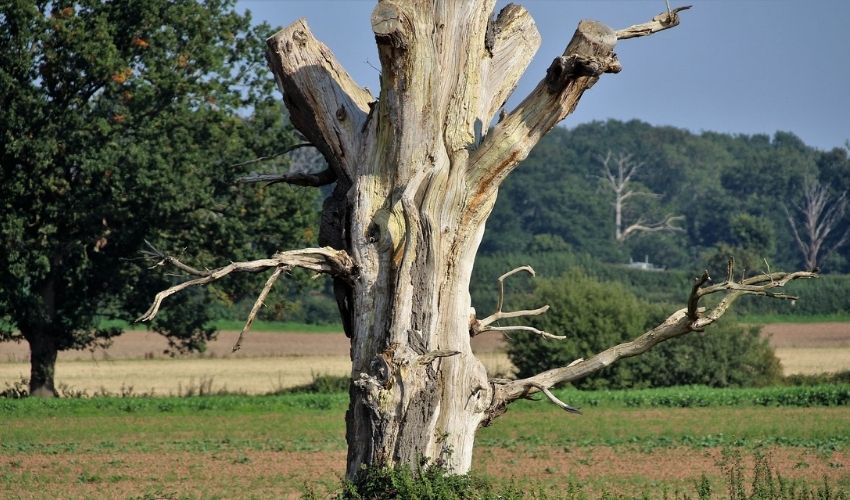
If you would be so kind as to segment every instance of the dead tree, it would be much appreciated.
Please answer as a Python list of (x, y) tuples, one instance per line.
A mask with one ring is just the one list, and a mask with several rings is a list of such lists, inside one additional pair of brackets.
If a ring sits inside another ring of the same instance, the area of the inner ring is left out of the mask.
[(846, 211), (847, 205), (846, 191), (834, 197), (826, 186), (822, 186), (816, 179), (807, 179), (804, 184), (803, 198), (800, 203), (794, 203), (794, 214), (785, 207), (787, 218), (796, 242), (803, 258), (807, 269), (816, 269), (819, 263), (837, 249), (846, 243), (850, 234), (850, 228), (846, 229), (840, 236), (830, 238), (839, 227)]
[[(207, 284), (235, 272), (272, 272), (248, 321), (282, 272), (296, 265), (333, 276), (345, 331), (351, 338), (352, 381), (347, 415), (348, 477), (354, 476), (362, 465), (413, 464), (424, 458), (461, 474), (470, 468), (475, 430), (500, 415), (512, 401), (540, 392), (564, 409), (549, 387), (585, 376), (621, 358), (639, 354), (658, 342), (703, 328), (715, 321), (740, 294), (757, 294), (788, 298), (772, 291), (791, 280), (814, 276), (810, 273), (774, 273), (737, 282), (731, 279), (709, 287), (706, 275), (695, 284), (688, 307), (673, 313), (665, 322), (634, 340), (568, 366), (520, 380), (491, 379), (470, 347), (470, 336), (495, 330), (495, 320), (543, 313), (543, 309), (497, 313), (478, 320), (468, 290), (475, 255), (501, 183), (547, 131), (573, 111), (581, 96), (604, 74), (621, 71), (614, 49), (617, 40), (648, 35), (679, 25), (679, 9), (662, 13), (646, 23), (615, 31), (596, 21), (582, 21), (562, 55), (556, 57), (535, 89), (512, 111), (490, 128), (540, 43), (539, 34), (527, 10), (511, 4), (491, 18), (495, 0), (383, 0), (374, 9), (371, 19), (382, 67), (380, 95), (377, 99), (351, 79), (328, 48), (314, 37), (305, 21), (299, 20), (268, 39), (268, 60), (296, 128), (326, 157), (328, 172), (310, 178), (296, 177), (299, 185), (337, 184), (323, 206), (320, 248), (283, 252), (264, 260), (231, 264), (216, 270), (196, 270), (162, 254), (161, 263), (181, 266), (197, 278), (160, 293), (143, 320), (152, 319), (164, 297), (190, 286)], [(702, 296), (716, 293), (725, 296), (716, 307), (704, 311), (697, 305)]]
[(616, 196), (613, 203), (615, 215), (615, 239), (622, 243), (630, 236), (642, 232), (675, 231), (684, 230), (674, 224), (681, 220), (683, 216), (668, 215), (661, 221), (649, 222), (643, 217), (639, 217), (637, 221), (624, 228), (623, 215), (625, 203), (631, 198), (641, 196), (657, 198), (658, 194), (646, 191), (639, 191), (629, 188), (633, 176), (643, 166), (643, 162), (633, 161), (631, 154), (621, 153), (615, 158), (610, 150), (605, 156), (597, 158), (602, 165), (602, 171), (604, 178)]

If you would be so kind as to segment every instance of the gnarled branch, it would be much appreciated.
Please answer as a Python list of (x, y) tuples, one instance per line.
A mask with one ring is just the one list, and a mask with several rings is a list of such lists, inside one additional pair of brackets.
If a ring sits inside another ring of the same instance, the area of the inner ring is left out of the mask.
[(484, 332), (495, 331), (500, 331), (504, 332), (513, 331), (524, 331), (531, 332), (544, 337), (554, 339), (563, 339), (567, 337), (554, 335), (530, 326), (521, 326), (517, 325), (507, 326), (492, 326), (492, 324), (502, 319), (509, 319), (514, 318), (540, 315), (548, 311), (549, 306), (545, 305), (539, 308), (531, 310), (522, 310), (505, 312), (502, 310), (504, 302), (504, 280), (508, 277), (521, 272), (525, 272), (535, 277), (535, 272), (531, 266), (520, 266), (504, 274), (497, 278), (498, 294), (498, 300), (496, 310), (494, 313), (480, 320), (474, 317), (471, 318), (470, 325), (470, 336), (474, 336)]
[[(557, 368), (523, 379), (494, 383), (495, 391), (486, 423), (505, 411), (506, 405), (515, 400), (558, 384), (578, 380), (606, 367), (621, 359), (642, 354), (657, 344), (693, 331), (701, 331), (719, 319), (738, 298), (744, 295), (759, 295), (788, 300), (796, 300), (794, 296), (773, 291), (794, 280), (815, 278), (817, 273), (801, 271), (792, 273), (780, 272), (767, 273), (737, 281), (733, 279), (733, 261), (730, 260), (726, 282), (705, 286), (711, 282), (707, 272), (696, 279), (688, 301), (688, 306), (673, 313), (661, 324), (630, 341), (609, 348), (585, 360), (578, 360), (565, 367)], [(708, 309), (699, 308), (699, 300), (706, 296), (720, 293), (725, 295), (718, 304)]]
[(654, 223), (647, 223), (643, 220), (639, 220), (625, 228), (622, 232), (618, 234), (618, 240), (623, 241), (632, 234), (639, 232), (648, 232), (671, 231), (681, 232), (685, 230), (675, 224), (676, 222), (684, 219), (684, 216), (680, 216), (668, 215), (664, 220)]
[(337, 180), (337, 176), (333, 170), (329, 168), (316, 173), (300, 172), (292, 172), (277, 174), (253, 174), (238, 178), (236, 182), (245, 184), (252, 183), (261, 183), (265, 182), (269, 185), (280, 183), (284, 183), (293, 185), (311, 187), (319, 187), (331, 184)]
[(167, 297), (190, 287), (209, 284), (222, 278), (232, 273), (245, 272), (254, 273), (274, 268), (282, 268), (287, 269), (298, 267), (347, 279), (352, 279), (355, 271), (353, 261), (345, 251), (325, 247), (323, 248), (312, 248), (280, 252), (270, 258), (243, 262), (236, 262), (213, 270), (201, 271), (181, 263), (173, 257), (167, 257), (161, 261), (160, 265), (171, 264), (190, 273), (201, 277), (178, 284), (158, 293), (149, 309), (135, 321), (149, 321), (154, 319), (160, 308), (162, 301)]

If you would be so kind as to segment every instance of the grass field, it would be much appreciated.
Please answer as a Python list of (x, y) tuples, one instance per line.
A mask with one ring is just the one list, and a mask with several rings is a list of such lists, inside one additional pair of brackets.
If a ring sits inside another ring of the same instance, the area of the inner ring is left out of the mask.
[[(277, 498), (300, 495), (309, 489), (323, 496), (337, 486), (345, 463), (344, 414), (347, 396), (340, 394), (268, 396), (227, 396), (180, 398), (102, 398), (49, 401), (27, 400), (0, 400), (0, 498)], [(756, 454), (766, 455), (773, 469), (786, 477), (815, 484), (825, 476), (837, 487), (850, 488), (850, 410), (846, 407), (763, 407), (743, 405), (696, 408), (653, 408), (624, 406), (624, 399), (611, 393), (584, 393), (597, 404), (580, 416), (569, 416), (545, 402), (520, 402), (491, 427), (480, 430), (474, 464), (475, 473), (528, 490), (539, 488), (560, 499), (568, 484), (592, 498), (606, 492), (660, 498), (662, 492), (695, 494), (694, 485), (704, 473), (717, 493), (722, 493), (724, 452), (741, 455), (748, 471)], [(685, 388), (693, 394), (721, 394), (707, 397), (709, 405), (729, 401), (721, 392)], [(648, 402), (671, 397), (670, 389), (643, 399)], [(560, 393), (569, 400), (571, 392)]]

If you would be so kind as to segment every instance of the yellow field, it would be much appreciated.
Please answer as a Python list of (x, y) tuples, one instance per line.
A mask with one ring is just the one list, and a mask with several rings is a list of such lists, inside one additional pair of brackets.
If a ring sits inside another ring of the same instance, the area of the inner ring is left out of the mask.
[(786, 375), (793, 374), (812, 374), (836, 372), (850, 370), (850, 348), (846, 347), (840, 348), (804, 348), (776, 348), (775, 351), (783, 366), (783, 371)]
[[(103, 392), (117, 394), (131, 389), (134, 394), (179, 395), (192, 391), (196, 393), (201, 389), (211, 392), (223, 390), (253, 394), (260, 394), (309, 383), (314, 375), (323, 374), (341, 376), (350, 373), (350, 360), (344, 356), (291, 356), (285, 357), (250, 358), (192, 358), (176, 359), (168, 358), (147, 360), (142, 359), (99, 361), (61, 361), (57, 363), (56, 376), (57, 383), (76, 391), (84, 391), (90, 395)], [(29, 376), (29, 363), (0, 363), (0, 388)], [(504, 373), (511, 366), (506, 355), (499, 353), (487, 353), (480, 355), (492, 373)]]
[[(234, 354), (230, 352), (237, 332), (222, 332), (204, 354), (172, 358), (162, 354), (167, 342), (160, 336), (149, 332), (128, 332), (118, 338), (112, 347), (105, 351), (72, 351), (60, 353), (56, 376), (57, 383), (92, 395), (100, 392), (117, 393), (131, 389), (134, 394), (152, 393), (159, 395), (197, 393), (199, 389), (214, 392), (222, 390), (258, 394), (309, 383), (317, 374), (344, 375), (349, 374), (348, 341), (342, 334), (253, 333), (245, 340), (243, 349)], [(770, 325), (764, 329), (775, 348), (786, 374), (809, 374), (850, 370), (850, 324), (795, 325)], [(0, 390), (29, 376), (28, 351), (26, 344), (0, 344)], [(479, 336), (474, 339), (473, 348), (493, 375), (508, 375), (513, 367), (504, 352), (504, 342), (497, 336)]]

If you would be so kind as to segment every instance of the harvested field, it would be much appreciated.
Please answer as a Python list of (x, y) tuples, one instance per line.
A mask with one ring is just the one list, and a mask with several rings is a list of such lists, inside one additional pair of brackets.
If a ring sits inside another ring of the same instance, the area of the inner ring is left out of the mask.
[[(350, 371), (348, 339), (342, 334), (254, 332), (248, 335), (239, 351), (231, 353), (239, 332), (223, 331), (204, 353), (173, 357), (164, 354), (168, 341), (154, 332), (132, 331), (117, 337), (109, 349), (90, 351), (68, 351), (60, 353), (56, 371), (57, 382), (77, 391), (84, 391), (89, 394), (106, 393), (120, 394), (129, 390), (136, 394), (177, 395), (187, 393), (227, 391), (260, 394), (309, 383), (315, 375), (347, 375)], [(27, 344), (0, 344), (0, 389), (29, 375)], [(508, 373), (513, 367), (501, 351), (501, 341), (497, 336), (483, 337), (474, 341), (475, 348), (491, 373)]]
[(762, 327), (762, 335), (768, 337), (772, 346), (779, 348), (846, 348), (850, 351), (850, 323), (825, 322), (827, 323), (811, 323), (807, 324), (783, 323), (769, 324)]
[(850, 370), (850, 323), (832, 323), (805, 324), (783, 323), (765, 325), (762, 330), (762, 335), (768, 338), (781, 362), (785, 374), (812, 374)]
[[(71, 388), (93, 394), (103, 391), (118, 393), (131, 387), (135, 393), (178, 394), (201, 389), (215, 391), (224, 389), (257, 394), (308, 383), (315, 374), (345, 375), (350, 370), (348, 362), (349, 344), (343, 333), (300, 333), (252, 332), (248, 334), (240, 351), (232, 354), (231, 349), (239, 332), (222, 331), (204, 353), (173, 357), (166, 355), (167, 341), (156, 333), (144, 331), (130, 331), (116, 338), (111, 347), (105, 350), (61, 352), (57, 366), (57, 381)], [(850, 369), (850, 323), (789, 324), (769, 324), (762, 330), (775, 348), (786, 374), (835, 372)], [(27, 344), (1, 343), (0, 348), (0, 389), (29, 375)], [(505, 341), (498, 335), (482, 335), (473, 339), (473, 349), (484, 361), (491, 373), (507, 375), (513, 367), (504, 352)]]

